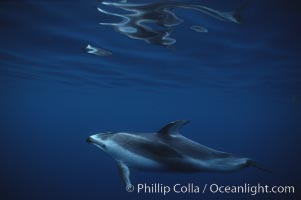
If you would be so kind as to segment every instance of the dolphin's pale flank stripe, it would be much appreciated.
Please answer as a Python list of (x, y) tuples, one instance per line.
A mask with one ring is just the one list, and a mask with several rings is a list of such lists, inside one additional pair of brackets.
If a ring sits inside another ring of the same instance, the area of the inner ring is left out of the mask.
[(234, 171), (251, 166), (255, 167), (259, 169), (265, 170), (252, 160), (248, 158), (234, 156), (234, 155), (213, 149), (200, 144), (185, 137), (179, 133), (179, 130), (186, 124), (190, 122), (186, 120), (179, 120), (168, 124), (155, 133), (137, 133), (121, 132), (113, 133), (109, 132), (96, 134), (88, 137), (87, 141), (95, 145), (113, 157), (117, 162), (121, 178), (126, 186), (131, 185), (130, 174), (130, 169), (136, 169), (148, 171), (190, 172), (223, 172)]

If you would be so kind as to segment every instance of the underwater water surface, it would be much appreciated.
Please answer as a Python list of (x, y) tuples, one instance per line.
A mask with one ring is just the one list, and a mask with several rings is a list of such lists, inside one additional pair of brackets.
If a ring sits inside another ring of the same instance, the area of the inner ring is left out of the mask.
[[(297, 199), (300, 188), (300, 179), (297, 175), (300, 169), (301, 111), (300, 3), (296, 1), (277, 1), (265, 0), (243, 1), (237, 0), (215, 1), (150, 1), (141, 0), (115, 1), (79, 0), (75, 1), (61, 0), (1, 0), (0, 5), (0, 182), (1, 199), (129, 199), (250, 199)], [(264, 184), (273, 185), (294, 185), (296, 194), (258, 195), (254, 197), (249, 194), (171, 194), (165, 195), (128, 193), (121, 182), (115, 161), (105, 153), (85, 142), (89, 135), (106, 131), (155, 132), (172, 120), (187, 119), (192, 122), (183, 128), (182, 134), (200, 143), (216, 149), (252, 158), (273, 172), (269, 174), (253, 168), (231, 173), (209, 173), (187, 174), (132, 172), (132, 183), (161, 183), (167, 185), (194, 183), (200, 185), (216, 183), (220, 185)]]

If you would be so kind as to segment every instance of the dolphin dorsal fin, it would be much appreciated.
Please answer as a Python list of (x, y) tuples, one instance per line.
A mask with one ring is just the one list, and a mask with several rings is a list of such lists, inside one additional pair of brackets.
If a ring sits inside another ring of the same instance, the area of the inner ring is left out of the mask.
[(189, 123), (189, 120), (177, 120), (179, 121), (174, 121), (166, 125), (157, 132), (158, 134), (163, 135), (177, 135), (179, 134), (179, 130), (185, 125)]

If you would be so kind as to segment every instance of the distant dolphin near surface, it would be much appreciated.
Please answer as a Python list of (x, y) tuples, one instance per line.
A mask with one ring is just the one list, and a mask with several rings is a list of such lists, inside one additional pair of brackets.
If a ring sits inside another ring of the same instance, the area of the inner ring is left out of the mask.
[(85, 47), (85, 50), (87, 53), (96, 55), (101, 56), (111, 56), (112, 54), (110, 51), (99, 48), (94, 47), (89, 44)]
[(147, 171), (185, 172), (183, 173), (200, 172), (223, 172), (234, 171), (251, 166), (264, 170), (266, 170), (259, 166), (252, 160), (248, 158), (239, 157), (223, 152), (212, 149), (189, 139), (180, 134), (179, 131), (184, 125), (190, 122), (186, 120), (182, 120), (178, 121), (175, 121), (168, 124), (155, 133), (135, 133), (121, 132), (113, 133), (109, 132), (96, 134), (87, 138), (87, 142), (92, 143), (113, 157), (117, 161), (121, 177), (126, 186), (131, 186), (130, 173), (130, 168), (131, 168)]

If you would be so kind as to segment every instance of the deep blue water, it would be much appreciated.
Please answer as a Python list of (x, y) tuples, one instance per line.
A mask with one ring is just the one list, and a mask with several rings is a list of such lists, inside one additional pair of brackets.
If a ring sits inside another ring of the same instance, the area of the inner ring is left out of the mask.
[[(174, 27), (171, 36), (177, 42), (171, 45), (153, 44), (140, 39), (129, 38), (112, 27), (98, 24), (118, 22), (118, 18), (97, 11), (97, 7), (120, 13), (125, 11), (107, 7), (97, 0), (81, 1), (51, 1), (1, 0), (0, 5), (0, 153), (0, 199), (115, 199), (119, 198), (138, 199), (249, 199), (251, 195), (210, 194), (158, 195), (127, 193), (119, 178), (115, 161), (103, 152), (85, 142), (86, 136), (105, 131), (134, 131), (149, 132), (156, 131), (169, 122), (178, 119), (188, 119), (192, 122), (182, 130), (183, 135), (213, 148), (252, 158), (270, 169), (273, 173), (265, 173), (254, 168), (250, 168), (234, 173), (175, 174), (132, 172), (132, 183), (160, 183), (168, 185), (193, 183), (199, 185), (216, 183), (220, 185), (262, 184), (295, 186), (296, 195), (257, 195), (254, 199), (296, 199), (300, 189), (300, 169), (301, 109), (300, 4), (295, 1), (253, 0), (241, 10), (241, 24), (219, 20), (193, 10), (177, 8), (171, 10), (185, 22)], [(238, 0), (214, 1), (191, 1), (221, 11), (232, 11), (243, 3)], [(101, 56), (87, 53), (85, 48), (88, 44), (109, 51), (113, 55)], [(195, 24), (207, 29), (208, 33), (195, 32), (189, 28)], [(152, 2), (140, 0), (134, 3)]]

